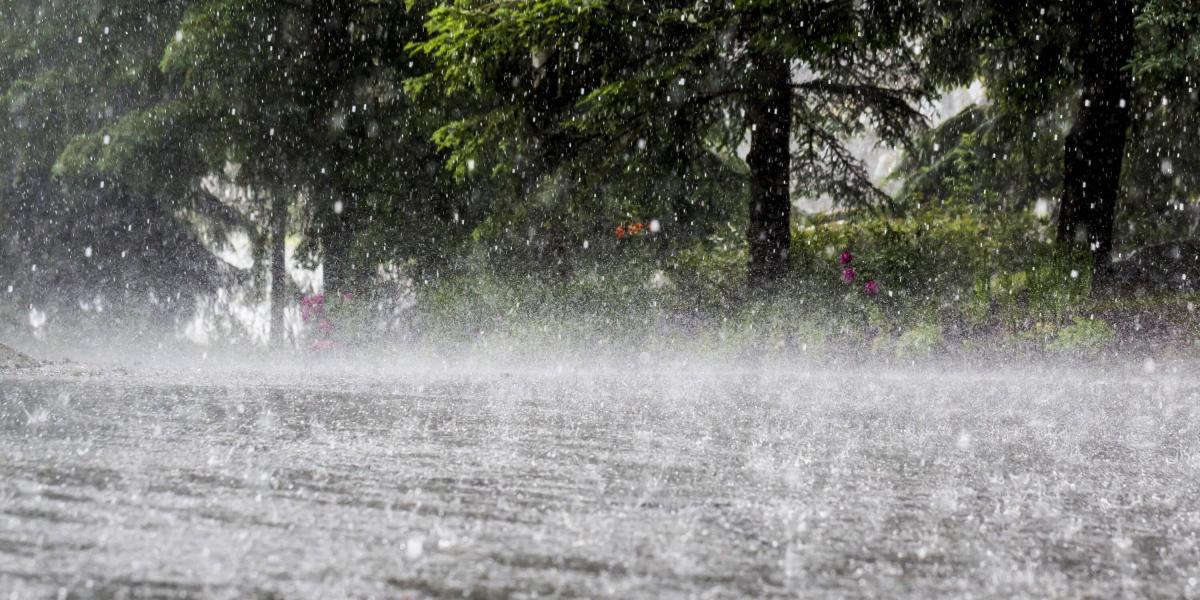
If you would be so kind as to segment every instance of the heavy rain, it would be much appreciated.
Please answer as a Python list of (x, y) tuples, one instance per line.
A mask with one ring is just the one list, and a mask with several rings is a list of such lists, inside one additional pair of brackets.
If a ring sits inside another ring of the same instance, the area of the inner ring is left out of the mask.
[(1200, 150), (1200, 3), (1177, 0), (0, 0), (0, 598), (886, 598), (1135, 597), (1200, 598)]

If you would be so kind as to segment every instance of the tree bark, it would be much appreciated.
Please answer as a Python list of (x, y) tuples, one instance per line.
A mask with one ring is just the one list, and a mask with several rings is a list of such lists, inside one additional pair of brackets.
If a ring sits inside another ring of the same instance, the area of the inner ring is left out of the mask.
[[(357, 282), (351, 261), (354, 232), (353, 202), (343, 198), (335, 199), (332, 187), (321, 189), (322, 201), (329, 203), (328, 214), (321, 224), (319, 235), (322, 251), (323, 281), (323, 289), (326, 294), (336, 294), (350, 292), (357, 292)], [(339, 199), (341, 211), (337, 210)]]
[(271, 257), (270, 310), (270, 319), (269, 340), (271, 347), (282, 348), (286, 341), (284, 326), (284, 310), (287, 298), (286, 237), (288, 210), (287, 196), (280, 190), (272, 190), (270, 214)]
[(1130, 0), (1089, 0), (1082, 4), (1076, 18), (1081, 37), (1082, 91), (1077, 119), (1066, 137), (1064, 163), (1064, 183), (1058, 222), (1057, 236), (1059, 243), (1076, 250), (1086, 249), (1091, 252), (1093, 267), (1093, 285), (1097, 290), (1105, 285), (1111, 272), (1110, 258), (1113, 245), (1114, 217), (1131, 114), (1131, 76), (1126, 68), (1133, 56), (1134, 34), (1134, 14)]
[(790, 155), (791, 111), (790, 65), (787, 60), (756, 52), (752, 58), (752, 82), (748, 100), (748, 116), (752, 125), (751, 144), (747, 160), (751, 175), (748, 236), (749, 248), (748, 283), (753, 288), (770, 288), (788, 272), (791, 238)]
[[(315, 181), (315, 199), (319, 204), (317, 237), (320, 244), (323, 270), (323, 290), (327, 295), (356, 291), (358, 280), (350, 263), (356, 216), (353, 201), (345, 191), (339, 174), (350, 153), (336, 137), (328, 135), (313, 138), (319, 143), (313, 154), (318, 157), (315, 167), (321, 170)], [(322, 66), (323, 77), (314, 94), (315, 102), (309, 106), (309, 122), (324, 122), (339, 110), (339, 104), (351, 103), (354, 88), (363, 77), (361, 62), (363, 57), (356, 58), (351, 40), (353, 19), (361, 3), (349, 0), (316, 0), (309, 5), (308, 17), (313, 36), (311, 47), (313, 62)], [(341, 200), (341, 212), (334, 209)], [(350, 129), (340, 135), (353, 135)]]

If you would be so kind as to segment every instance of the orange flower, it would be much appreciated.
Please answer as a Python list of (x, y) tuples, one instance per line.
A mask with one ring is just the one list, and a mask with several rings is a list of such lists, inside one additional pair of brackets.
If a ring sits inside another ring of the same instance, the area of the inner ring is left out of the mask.
[(643, 229), (643, 224), (639, 222), (635, 222), (629, 226), (629, 231), (630, 235), (635, 235), (641, 233)]
[(618, 225), (616, 228), (616, 236), (619, 240), (624, 237), (626, 233), (626, 228), (622, 225)]

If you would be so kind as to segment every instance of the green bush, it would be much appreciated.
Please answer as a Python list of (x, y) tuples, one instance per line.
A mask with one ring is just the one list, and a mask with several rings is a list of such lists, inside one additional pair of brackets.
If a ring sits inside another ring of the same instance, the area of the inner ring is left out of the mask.
[(955, 321), (972, 328), (1002, 325), (1012, 327), (1032, 318), (1060, 320), (1090, 293), (1090, 273), (1080, 271), (1076, 257), (1064, 257), (1051, 240), (1048, 224), (1025, 212), (983, 218), (969, 212), (927, 211), (901, 218), (859, 214), (845, 215), (839, 220), (815, 219), (797, 228), (793, 246), (797, 278), (803, 279), (822, 296), (833, 299), (845, 294), (836, 255), (846, 249), (855, 254), (855, 264), (861, 279), (871, 278), (879, 282), (883, 297), (880, 303), (898, 325)]
[(1071, 324), (1061, 328), (1054, 340), (1047, 344), (1047, 349), (1060, 353), (1085, 357), (1092, 357), (1097, 355), (1109, 346), (1115, 339), (1115, 332), (1111, 325), (1100, 319), (1087, 319), (1076, 316)]
[(944, 343), (941, 326), (931, 323), (923, 323), (908, 329), (901, 334), (896, 343), (896, 356), (903, 358), (915, 358), (928, 357)]

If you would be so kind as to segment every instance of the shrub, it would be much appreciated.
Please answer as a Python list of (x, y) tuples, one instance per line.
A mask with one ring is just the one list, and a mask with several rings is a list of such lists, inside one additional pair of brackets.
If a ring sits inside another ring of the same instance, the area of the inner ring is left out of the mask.
[(1100, 319), (1087, 319), (1076, 316), (1071, 324), (1060, 329), (1056, 338), (1047, 345), (1047, 349), (1065, 354), (1087, 357), (1094, 357), (1100, 353), (1115, 340), (1115, 332), (1111, 325)]
[(896, 343), (896, 356), (903, 358), (911, 358), (928, 357), (944, 343), (941, 326), (931, 323), (922, 323), (905, 330), (899, 337)]
[(1064, 257), (1050, 239), (1048, 224), (1025, 212), (984, 218), (970, 212), (927, 211), (905, 217), (889, 217), (865, 214), (843, 214), (841, 219), (816, 218), (796, 230), (793, 247), (797, 278), (803, 280), (820, 296), (831, 298), (840, 296), (837, 277), (826, 276), (840, 251), (851, 250), (861, 273), (866, 268), (879, 283), (889, 318), (908, 326), (931, 322), (959, 322), (971, 328), (999, 325), (1018, 327), (1029, 318), (1059, 320), (1089, 295), (1090, 275), (1076, 266), (1076, 257)]

